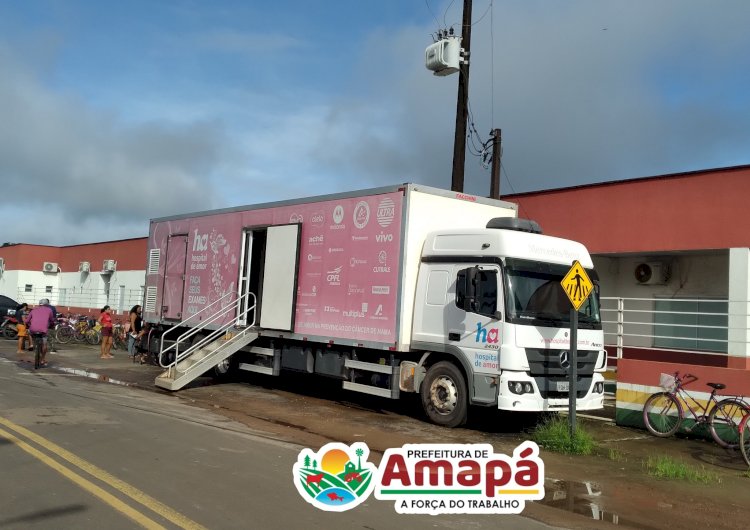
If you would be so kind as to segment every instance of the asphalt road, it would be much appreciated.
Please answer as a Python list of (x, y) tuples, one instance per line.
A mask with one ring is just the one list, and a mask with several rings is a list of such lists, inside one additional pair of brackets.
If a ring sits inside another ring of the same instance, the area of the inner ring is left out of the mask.
[(58, 372), (29, 370), (26, 366), (0, 358), (0, 492), (0, 528), (105, 528), (112, 530), (131, 528), (257, 528), (261, 529), (342, 528), (388, 529), (393, 528), (490, 528), (537, 529), (550, 527), (520, 516), (409, 516), (396, 514), (392, 503), (370, 499), (350, 512), (326, 513), (313, 508), (300, 497), (292, 483), (292, 468), (301, 447), (277, 441), (266, 432), (253, 430), (216, 413), (192, 406), (179, 396), (163, 395), (115, 385), (104, 385)]

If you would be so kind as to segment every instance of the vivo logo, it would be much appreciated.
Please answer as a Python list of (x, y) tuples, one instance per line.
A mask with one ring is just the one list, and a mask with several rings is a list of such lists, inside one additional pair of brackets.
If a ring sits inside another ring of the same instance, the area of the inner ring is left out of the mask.
[(208, 234), (199, 235), (197, 228), (194, 231), (194, 238), (193, 251), (206, 251), (208, 248)]
[(385, 234), (381, 232), (381, 233), (375, 236), (376, 242), (392, 242), (393, 240), (393, 234)]
[(499, 330), (496, 328), (484, 329), (480, 321), (477, 324), (477, 332), (475, 342), (480, 343), (496, 344), (499, 342), (500, 336)]

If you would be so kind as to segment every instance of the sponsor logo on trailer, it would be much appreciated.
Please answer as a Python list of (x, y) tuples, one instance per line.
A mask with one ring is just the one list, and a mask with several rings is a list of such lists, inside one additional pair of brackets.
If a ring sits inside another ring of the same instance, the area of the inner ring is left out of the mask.
[(377, 221), (380, 226), (384, 228), (388, 227), (392, 223), (395, 216), (395, 204), (393, 200), (389, 198), (385, 198), (379, 203), (376, 214)]
[(375, 320), (387, 320), (387, 318), (383, 313), (383, 306), (382, 304), (378, 304), (376, 308), (374, 313), (368, 318)]
[(361, 311), (353, 310), (346, 310), (342, 312), (342, 316), (350, 318), (363, 318), (365, 317), (365, 313)]
[(302, 214), (298, 213), (292, 213), (290, 217), (289, 222), (292, 223), (302, 223), (304, 219)]
[(322, 261), (322, 257), (321, 256), (317, 256), (312, 254), (308, 254), (307, 259), (308, 262), (320, 262)]
[(344, 209), (342, 205), (337, 205), (333, 211), (332, 217), (335, 224), (329, 227), (332, 230), (340, 230), (345, 228), (345, 225), (342, 224), (344, 219), (345, 213)]
[(356, 228), (362, 229), (368, 224), (370, 215), (370, 211), (368, 203), (365, 201), (361, 201), (357, 203), (354, 209), (353, 216), (353, 221)]
[(317, 211), (311, 215), (310, 220), (311, 224), (316, 227), (319, 227), (323, 225), (325, 221), (325, 213), (321, 211)]
[(322, 235), (316, 235), (318, 236), (313, 236), (308, 239), (308, 244), (312, 246), (315, 246), (324, 244), (324, 236)]
[(371, 291), (373, 295), (389, 295), (390, 293), (390, 286), (372, 286)]
[(393, 241), (393, 234), (389, 233), (387, 234), (383, 232), (381, 232), (375, 236), (376, 242), (383, 243), (389, 243)]
[(456, 198), (462, 200), (473, 202), (476, 202), (477, 198), (475, 196), (459, 193), (457, 195), (456, 193)]
[(368, 241), (369, 237), (370, 236), (358, 236), (352, 235), (352, 241), (356, 242), (361, 241)]
[(365, 265), (367, 264), (367, 260), (352, 257), (351, 259), (350, 257), (350, 267), (354, 268), (360, 265)]
[(348, 295), (363, 294), (364, 294), (365, 290), (364, 288), (360, 288), (358, 285), (354, 284), (349, 284), (348, 287)]
[(336, 286), (340, 285), (341, 277), (341, 272), (344, 266), (340, 266), (336, 268), (327, 272), (327, 276), (326, 278), (328, 285), (332, 286)]
[(337, 308), (333, 306), (329, 306), (327, 305), (325, 306), (324, 307), (324, 312), (329, 313), (340, 313), (340, 310)]
[(391, 267), (386, 265), (387, 261), (387, 251), (381, 250), (378, 254), (378, 261), (380, 264), (373, 267), (373, 272), (378, 273), (391, 273)]
[(340, 247), (330, 247), (329, 246), (328, 251), (329, 254), (334, 253), (340, 253), (344, 251), (344, 249)]

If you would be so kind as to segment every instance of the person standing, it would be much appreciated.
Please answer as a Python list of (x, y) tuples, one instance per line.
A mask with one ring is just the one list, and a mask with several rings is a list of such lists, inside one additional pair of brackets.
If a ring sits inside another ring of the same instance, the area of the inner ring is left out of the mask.
[(55, 323), (52, 310), (49, 306), (49, 300), (45, 298), (40, 300), (39, 304), (36, 308), (32, 309), (27, 318), (28, 332), (32, 334), (41, 336), (38, 340), (42, 340), (41, 366), (46, 368), (47, 364), (46, 358), (47, 352), (47, 336), (49, 329), (54, 327)]
[(110, 352), (113, 344), (113, 326), (110, 306), (106, 305), (101, 311), (101, 316), (97, 319), (101, 326), (101, 332), (102, 338), (100, 359), (110, 359), (114, 357)]
[(25, 350), (25, 346), (27, 342), (30, 343), (30, 340), (28, 336), (25, 319), (27, 317), (28, 307), (28, 303), (22, 303), (16, 308), (15, 317), (17, 321), (18, 342), (17, 349), (17, 354), (23, 354)]
[(128, 351), (130, 356), (133, 357), (136, 355), (136, 345), (138, 341), (140, 341), (145, 332), (141, 315), (142, 311), (142, 305), (136, 305), (130, 310), (129, 317), (129, 324)]

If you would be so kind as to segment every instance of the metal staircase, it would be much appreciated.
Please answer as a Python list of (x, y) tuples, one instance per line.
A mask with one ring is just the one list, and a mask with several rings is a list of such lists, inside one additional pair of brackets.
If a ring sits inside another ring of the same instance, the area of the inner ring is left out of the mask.
[[(248, 314), (256, 308), (256, 297), (252, 292), (235, 299), (237, 293), (229, 293), (164, 333), (161, 338), (159, 362), (167, 370), (155, 379), (155, 386), (172, 391), (178, 390), (231, 356), (235, 352), (254, 341), (259, 335), (258, 330), (255, 326), (254, 315), (251, 323), (245, 324)], [(169, 339), (169, 336), (184, 328), (188, 329), (174, 339)], [(173, 355), (173, 361), (165, 363)]]

